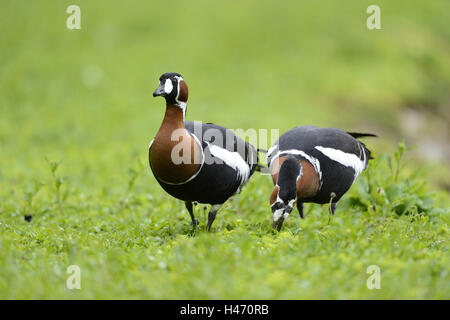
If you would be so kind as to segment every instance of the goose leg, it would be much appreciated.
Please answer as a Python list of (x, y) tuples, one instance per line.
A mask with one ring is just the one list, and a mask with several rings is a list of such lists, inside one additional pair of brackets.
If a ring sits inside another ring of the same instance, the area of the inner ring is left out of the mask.
[(331, 215), (335, 216), (334, 215), (336, 208), (336, 203), (332, 202), (330, 205), (330, 211)]
[(300, 216), (303, 220), (304, 217), (303, 212), (303, 202), (299, 201), (297, 203), (297, 208), (299, 212)]
[(329, 209), (331, 215), (329, 216), (328, 223), (329, 225), (331, 218), (332, 215), (333, 217), (336, 209), (336, 202), (334, 202), (334, 198), (336, 198), (336, 194), (333, 192), (330, 194)]
[(209, 211), (208, 216), (207, 231), (209, 232), (213, 222), (214, 222), (216, 215), (218, 211), (222, 205), (222, 204), (218, 205), (212, 205), (210, 212)]
[(192, 222), (191, 222), (194, 227), (198, 225), (199, 223), (198, 219), (195, 218), (193, 212), (193, 203), (188, 201), (186, 201), (185, 204), (186, 208), (188, 211), (190, 215)]

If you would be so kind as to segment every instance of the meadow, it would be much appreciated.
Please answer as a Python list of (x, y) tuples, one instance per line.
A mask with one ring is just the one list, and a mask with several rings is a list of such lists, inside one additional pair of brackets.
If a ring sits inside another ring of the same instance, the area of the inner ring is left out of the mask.
[[(450, 199), (449, 129), (450, 117), (450, 3), (446, 1), (379, 1), (382, 30), (368, 30), (366, 25), (368, 1), (274, 2), (264, 0), (214, 2), (206, 1), (75, 1), (81, 9), (81, 30), (66, 29), (67, 9), (74, 1), (2, 1), (0, 28), (0, 299), (450, 299), (449, 241)], [(363, 140), (376, 158), (341, 201), (334, 217), (330, 219), (327, 206), (305, 205), (306, 217), (302, 221), (295, 210), (278, 233), (272, 230), (269, 197), (273, 186), (268, 176), (256, 174), (242, 191), (221, 209), (210, 233), (206, 232), (207, 213), (201, 205), (195, 208), (201, 226), (193, 230), (183, 203), (167, 195), (157, 184), (148, 166), (148, 146), (158, 129), (164, 113), (164, 100), (151, 97), (163, 72), (181, 72), (190, 89), (187, 119), (215, 123), (234, 129), (279, 129), (280, 133), (300, 124), (335, 127), (350, 131), (373, 132), (380, 137)], [(71, 290), (65, 286), (71, 264), (81, 269), (81, 288)], [(368, 289), (368, 266), (379, 266), (381, 289)]]

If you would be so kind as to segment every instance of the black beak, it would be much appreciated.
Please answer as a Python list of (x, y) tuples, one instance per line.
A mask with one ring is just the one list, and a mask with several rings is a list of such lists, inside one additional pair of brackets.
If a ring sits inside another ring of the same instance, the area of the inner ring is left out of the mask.
[(284, 219), (285, 218), (281, 217), (275, 222), (274, 220), (273, 225), (273, 229), (277, 229), (275, 230), (280, 231), (284, 221)]
[(154, 91), (153, 96), (153, 97), (162, 96), (165, 94), (164, 87), (160, 84), (156, 90)]
[(280, 231), (284, 222), (285, 219), (284, 214), (286, 213), (290, 214), (292, 212), (292, 208), (288, 206), (286, 206), (283, 213), (283, 217), (282, 215), (278, 220), (273, 222), (273, 229), (277, 229), (275, 230)]

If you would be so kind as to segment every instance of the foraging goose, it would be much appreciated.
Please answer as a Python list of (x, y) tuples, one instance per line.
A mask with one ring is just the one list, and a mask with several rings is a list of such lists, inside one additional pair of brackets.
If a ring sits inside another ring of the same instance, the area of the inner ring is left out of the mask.
[(355, 138), (376, 135), (360, 133), (352, 133), (332, 128), (319, 128), (312, 126), (300, 126), (292, 129), (283, 134), (268, 151), (268, 165), (275, 186), (270, 198), (273, 222), (273, 227), (279, 231), (284, 221), (296, 204), (301, 217), (303, 218), (303, 202), (311, 202), (321, 204), (330, 203), (330, 211), (333, 216), (338, 201), (352, 185), (356, 179), (367, 166), (368, 160), (371, 159), (371, 154), (364, 144)]
[(238, 137), (230, 130), (220, 126), (207, 123), (185, 121), (188, 96), (188, 87), (181, 75), (177, 73), (164, 73), (159, 80), (159, 86), (153, 94), (154, 97), (163, 96), (166, 101), (166, 112), (159, 130), (149, 146), (149, 161), (150, 167), (156, 179), (163, 189), (174, 197), (184, 201), (194, 225), (198, 224), (193, 213), (193, 203), (212, 204), (208, 217), (207, 231), (209, 231), (217, 213), (222, 204), (233, 195), (239, 192), (253, 174), (257, 166), (257, 151), (255, 147)]

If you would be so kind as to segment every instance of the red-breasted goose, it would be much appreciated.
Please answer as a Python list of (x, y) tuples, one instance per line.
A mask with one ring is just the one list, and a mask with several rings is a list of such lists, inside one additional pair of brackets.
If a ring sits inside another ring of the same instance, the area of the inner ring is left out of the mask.
[(181, 75), (177, 73), (164, 73), (159, 80), (159, 85), (153, 96), (163, 96), (166, 101), (166, 112), (159, 130), (149, 146), (149, 161), (150, 167), (156, 179), (163, 189), (174, 197), (184, 201), (194, 225), (198, 224), (193, 212), (193, 204), (199, 203), (212, 205), (208, 218), (207, 230), (209, 230), (221, 205), (234, 194), (239, 192), (253, 174), (257, 166), (257, 151), (255, 147), (238, 137), (230, 130), (215, 124), (185, 121), (188, 96), (188, 87)]
[(272, 211), (273, 227), (279, 231), (284, 221), (291, 212), (295, 203), (301, 216), (303, 219), (303, 202), (309, 202), (321, 204), (330, 203), (330, 213), (334, 214), (338, 200), (343, 196), (366, 167), (371, 155), (365, 145), (355, 138), (376, 135), (360, 133), (351, 133), (332, 128), (319, 128), (312, 126), (300, 126), (292, 129), (283, 134), (268, 151), (268, 163), (273, 182), (275, 186), (270, 198), (270, 202)]

